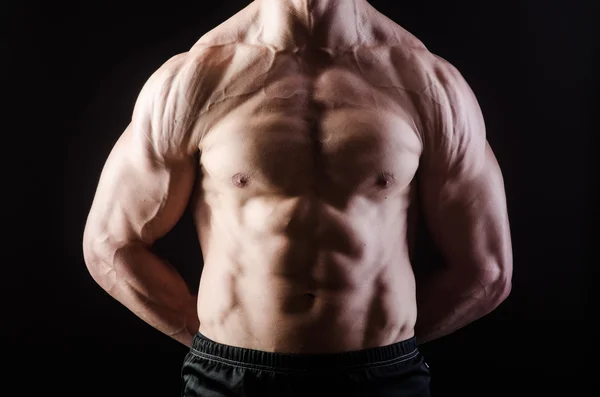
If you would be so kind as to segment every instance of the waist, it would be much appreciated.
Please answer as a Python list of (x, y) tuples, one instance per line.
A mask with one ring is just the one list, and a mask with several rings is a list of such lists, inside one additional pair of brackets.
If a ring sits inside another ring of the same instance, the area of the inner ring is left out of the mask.
[(416, 304), (411, 300), (396, 304), (392, 302), (382, 302), (376, 299), (364, 305), (337, 305), (324, 302), (310, 309), (298, 308), (296, 312), (277, 312), (262, 302), (239, 302), (239, 306), (228, 312), (217, 312), (199, 309), (200, 332), (207, 337), (219, 343), (262, 351), (310, 354), (335, 353), (389, 345), (414, 336), (414, 328), (416, 321)]
[(318, 354), (307, 354), (270, 352), (234, 346), (217, 342), (198, 332), (194, 337), (193, 343), (190, 353), (203, 359), (249, 369), (265, 369), (277, 372), (325, 372), (330, 373), (336, 370), (345, 371), (381, 365), (388, 365), (411, 360), (419, 355), (418, 345), (414, 336), (388, 345), (342, 352)]

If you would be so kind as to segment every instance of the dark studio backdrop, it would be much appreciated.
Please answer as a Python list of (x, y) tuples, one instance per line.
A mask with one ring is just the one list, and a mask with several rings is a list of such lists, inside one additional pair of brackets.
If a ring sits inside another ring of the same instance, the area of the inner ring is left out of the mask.
[[(128, 123), (136, 96), (149, 75), (172, 55), (185, 51), (203, 34), (248, 4), (248, 0), (146, 2), (88, 1), (76, 3), (11, 0), (1, 5), (2, 84), (5, 99), (2, 121), (2, 224), (4, 231), (0, 253), (2, 272), (2, 335), (4, 368), (0, 388), (16, 388), (6, 396), (46, 394), (93, 396), (176, 396), (179, 392), (179, 370), (187, 349), (149, 327), (110, 297), (93, 282), (83, 262), (81, 244), (83, 229), (102, 167), (114, 142)], [(457, 333), (421, 347), (431, 366), (435, 395), (499, 395), (504, 392), (538, 395), (570, 385), (572, 391), (557, 393), (564, 396), (581, 396), (595, 365), (592, 360), (593, 334), (583, 320), (591, 311), (590, 294), (599, 259), (592, 249), (592, 217), (596, 211), (594, 134), (598, 132), (598, 91), (597, 32), (592, 21), (599, 7), (582, 1), (371, 1), (372, 5), (420, 38), (426, 46), (458, 67), (477, 95), (487, 122), (488, 138), (503, 169), (513, 238), (514, 274), (512, 295), (496, 311)], [(186, 215), (172, 232), (156, 245), (158, 251), (176, 265), (195, 288), (200, 274), (202, 258), (190, 217)]]

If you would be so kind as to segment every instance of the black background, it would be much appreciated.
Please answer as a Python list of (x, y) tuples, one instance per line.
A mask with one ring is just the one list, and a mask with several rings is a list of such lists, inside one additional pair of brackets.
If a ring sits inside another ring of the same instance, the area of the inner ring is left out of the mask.
[[(185, 51), (203, 34), (249, 3), (243, 0), (212, 2), (177, 1), (156, 3), (137, 1), (36, 2), (14, 0), (2, 3), (1, 22), (2, 85), (4, 94), (1, 140), (2, 196), (2, 327), (4, 387), (14, 387), (19, 396), (49, 393), (97, 396), (176, 396), (179, 392), (179, 369), (187, 349), (149, 327), (102, 291), (91, 279), (83, 262), (81, 244), (83, 228), (103, 163), (116, 139), (127, 125), (136, 96), (149, 75), (172, 55)], [(431, 365), (435, 395), (498, 395), (502, 393), (536, 395), (570, 386), (572, 391), (556, 393), (569, 396), (583, 395), (592, 361), (593, 334), (583, 321), (591, 309), (590, 294), (599, 260), (592, 248), (592, 219), (597, 207), (594, 135), (598, 132), (598, 32), (592, 24), (599, 6), (575, 1), (371, 1), (372, 5), (420, 38), (428, 48), (457, 66), (477, 94), (488, 126), (488, 137), (504, 173), (514, 248), (514, 279), (512, 295), (492, 314), (452, 335), (421, 347)], [(188, 215), (157, 247), (194, 284), (201, 270), (197, 265), (202, 259)]]

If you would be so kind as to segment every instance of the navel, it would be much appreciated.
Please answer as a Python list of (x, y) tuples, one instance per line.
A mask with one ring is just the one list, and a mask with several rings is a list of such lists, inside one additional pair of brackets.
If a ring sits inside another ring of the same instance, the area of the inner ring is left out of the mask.
[(250, 176), (244, 173), (235, 173), (237, 174), (233, 175), (232, 180), (233, 185), (239, 188), (243, 188), (247, 187), (250, 181)]
[(388, 172), (382, 172), (377, 175), (375, 184), (378, 188), (382, 189), (386, 189), (391, 187), (394, 183), (395, 182), (395, 178), (393, 174)]
[(305, 293), (302, 295), (310, 300), (315, 300), (316, 298), (316, 294), (312, 293)]

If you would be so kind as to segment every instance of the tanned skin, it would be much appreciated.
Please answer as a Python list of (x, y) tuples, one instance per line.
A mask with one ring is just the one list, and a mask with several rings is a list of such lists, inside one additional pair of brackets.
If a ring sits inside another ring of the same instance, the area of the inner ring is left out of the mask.
[[(83, 245), (88, 270), (99, 285), (148, 324), (189, 347), (197, 331), (220, 343), (271, 352), (314, 353), (341, 352), (391, 344), (416, 335), (419, 344), (442, 337), (493, 311), (509, 294), (512, 274), (511, 244), (502, 174), (486, 138), (484, 121), (475, 96), (459, 72), (450, 63), (430, 53), (420, 41), (362, 0), (257, 0), (201, 38), (190, 51), (172, 57), (151, 76), (138, 97), (130, 123), (113, 148), (104, 167), (86, 226)], [(182, 277), (167, 263), (152, 252), (152, 245), (176, 224), (189, 204), (192, 208), (205, 263), (198, 291), (189, 291)], [(429, 229), (444, 258), (445, 266), (429, 277), (415, 281), (410, 255), (417, 213), (423, 213)]]

